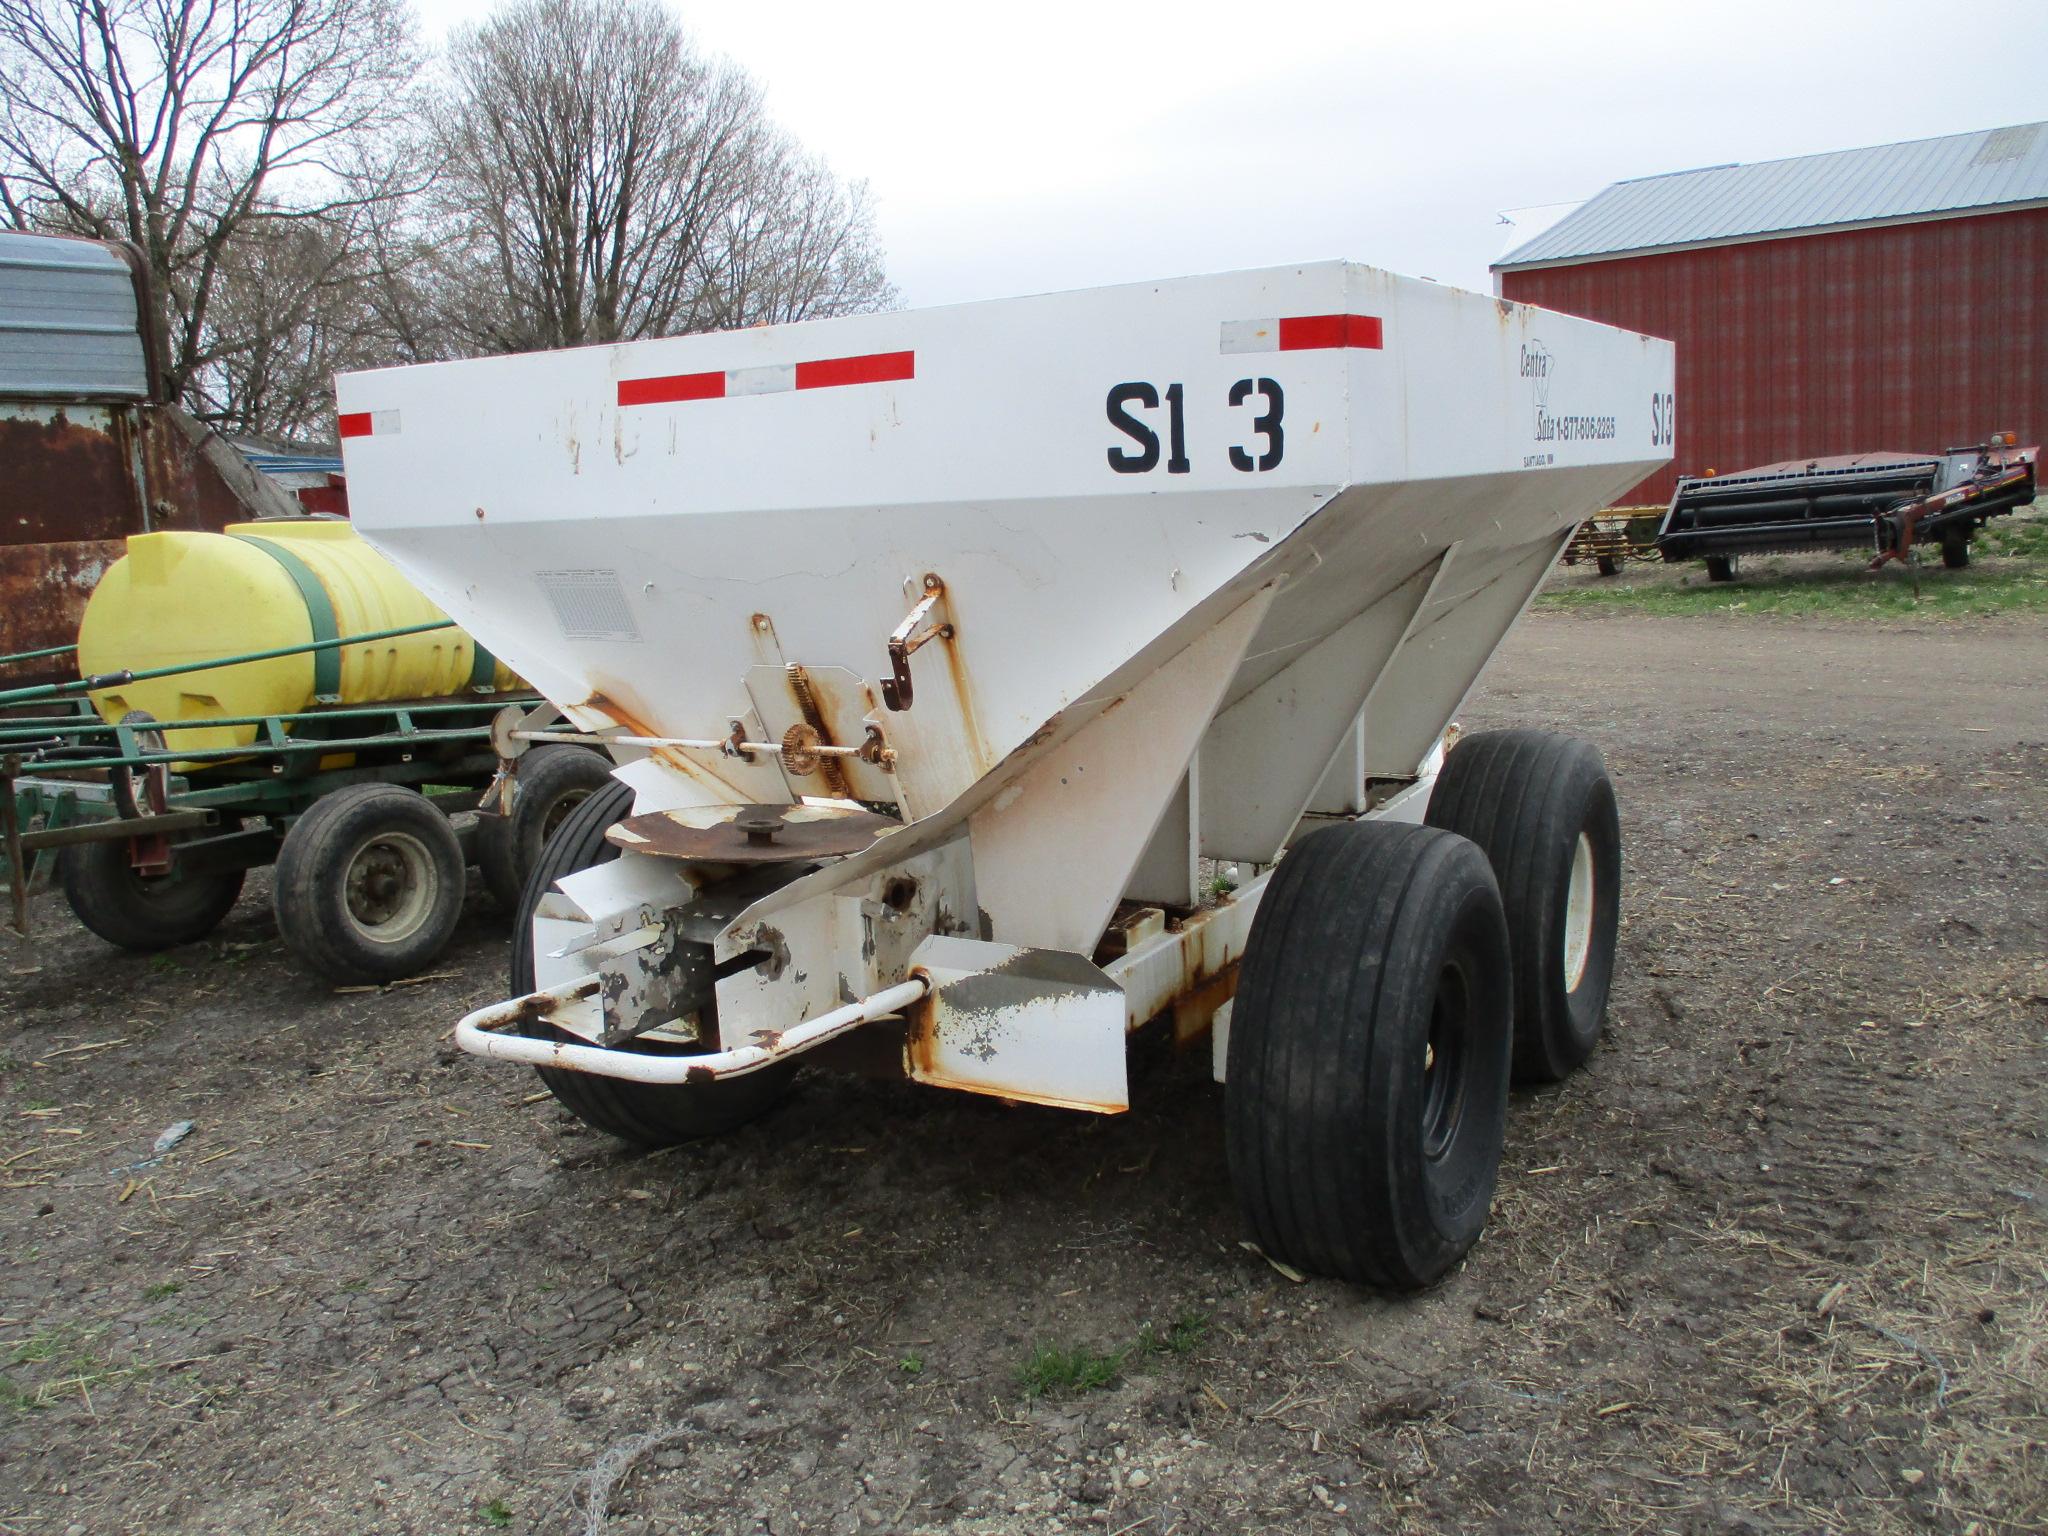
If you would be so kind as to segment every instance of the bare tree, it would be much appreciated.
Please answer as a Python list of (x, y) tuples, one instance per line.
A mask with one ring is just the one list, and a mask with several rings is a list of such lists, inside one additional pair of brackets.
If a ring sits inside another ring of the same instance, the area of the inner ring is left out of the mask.
[(168, 387), (181, 394), (191, 391), (233, 330), (215, 323), (213, 308), (235, 264), (264, 258), (236, 254), (237, 241), (292, 243), (281, 227), (298, 221), (330, 231), (355, 209), (411, 191), (379, 157), (383, 142), (400, 143), (417, 61), (404, 0), (0, 0), (0, 201), (12, 222), (132, 241), (145, 253), (168, 312)]
[[(317, 213), (275, 217), (266, 208), (244, 223), (222, 253), (201, 361), (186, 391), (194, 412), (223, 430), (282, 440), (323, 440), (333, 433), (333, 377), (338, 371), (431, 360), (448, 355), (448, 336), (439, 322), (433, 292), (437, 282), (435, 232), (421, 214), (418, 198), (370, 195)], [(380, 169), (359, 165), (349, 173), (349, 183), (375, 195), (380, 177), (405, 186), (421, 175), (404, 157)]]
[(758, 87), (736, 68), (700, 56), (674, 18), (654, 0), (516, 0), (482, 25), (456, 34), (448, 53), (452, 89), (437, 123), (444, 159), (440, 189), (457, 273), (451, 308), (470, 345), (492, 350), (552, 347), (883, 307), (893, 301), (862, 190), (845, 188), (766, 119)]
[(784, 322), (884, 307), (895, 298), (883, 268), (865, 182), (842, 186), (823, 163), (782, 144), (756, 168), (745, 195), (726, 213), (717, 236), (701, 248), (691, 329), (728, 328)]
[(205, 360), (187, 388), (195, 413), (225, 431), (287, 441), (325, 440), (334, 430), (333, 376), (339, 371), (429, 360), (445, 354), (429, 294), (431, 246), (423, 234), (403, 228), (387, 205), (375, 203), (314, 218), (258, 218), (247, 223), (223, 254), (210, 315)]

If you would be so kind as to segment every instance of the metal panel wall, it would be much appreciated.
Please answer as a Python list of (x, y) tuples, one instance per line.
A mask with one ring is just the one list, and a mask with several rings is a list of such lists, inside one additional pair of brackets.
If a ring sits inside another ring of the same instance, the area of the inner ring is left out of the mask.
[(2048, 438), (2048, 209), (2033, 209), (1501, 273), (1504, 297), (1667, 338), (1677, 343), (1677, 431), (1674, 465), (1618, 500), (1620, 505), (1668, 501), (1677, 474), (1731, 471), (1776, 461), (1870, 450), (1936, 451), (2010, 428), (2027, 444)]
[(0, 233), (0, 397), (107, 401), (144, 399), (151, 393), (133, 272), (117, 250), (95, 241), (8, 231)]

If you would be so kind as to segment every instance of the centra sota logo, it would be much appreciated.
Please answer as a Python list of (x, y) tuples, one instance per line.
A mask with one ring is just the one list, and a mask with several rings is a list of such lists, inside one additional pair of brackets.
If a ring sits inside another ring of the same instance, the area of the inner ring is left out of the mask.
[(1551, 410), (1552, 389), (1560, 373), (1559, 360), (1539, 338), (1532, 338), (1520, 347), (1519, 374), (1530, 383), (1534, 440), (1547, 443), (1612, 439), (1616, 434), (1616, 419), (1612, 416), (1557, 415)]
[(1551, 378), (1557, 361), (1540, 339), (1533, 338), (1521, 345), (1519, 372), (1524, 379), (1530, 381), (1534, 406), (1539, 415), (1548, 411)]

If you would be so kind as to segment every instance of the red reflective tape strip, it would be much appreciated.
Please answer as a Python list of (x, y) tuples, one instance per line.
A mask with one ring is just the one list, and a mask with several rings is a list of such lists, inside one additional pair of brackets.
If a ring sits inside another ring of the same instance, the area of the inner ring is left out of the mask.
[(1283, 318), (1279, 321), (1279, 351), (1345, 348), (1381, 349), (1383, 345), (1383, 327), (1380, 317), (1364, 315), (1335, 314), (1330, 315)]
[(721, 398), (726, 394), (726, 377), (724, 371), (621, 380), (616, 387), (619, 406)]
[(915, 377), (915, 355), (913, 351), (896, 352), (825, 360), (797, 364), (795, 372), (795, 386), (798, 390), (910, 379)]
[(338, 436), (343, 439), (373, 434), (373, 421), (371, 412), (340, 413), (337, 418), (337, 428)]

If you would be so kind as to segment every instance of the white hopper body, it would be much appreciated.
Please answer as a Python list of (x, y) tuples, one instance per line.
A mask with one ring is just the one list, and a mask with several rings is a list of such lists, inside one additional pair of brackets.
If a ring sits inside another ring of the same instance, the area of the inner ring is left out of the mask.
[[(721, 980), (718, 1036), (786, 1027), (903, 980), (912, 948), (932, 936), (1089, 956), (1121, 898), (1193, 906), (1196, 857), (1270, 864), (1308, 813), (1358, 814), (1406, 780), (1426, 785), (1446, 726), (1578, 523), (1671, 456), (1673, 356), (1669, 343), (1356, 265), (1329, 263), (342, 376), (337, 387), (355, 523), (421, 590), (588, 731), (658, 738), (775, 740), (806, 719), (846, 747), (876, 730), (893, 763), (836, 759), (840, 782), (785, 776), (774, 754), (615, 747), (640, 811), (841, 796), (896, 808), (904, 829), (750, 900), (720, 935), (719, 957), (808, 933), (840, 958)], [(564, 934), (618, 926), (678, 872), (633, 856), (567, 880), (540, 917), (543, 986), (575, 980), (584, 967)], [(834, 929), (833, 904), (916, 862), (943, 892), (897, 948)], [(925, 594), (928, 574), (940, 592), (918, 629), (909, 708), (886, 708), (887, 640)], [(1093, 1091), (1015, 1091), (1015, 1074), (988, 1090), (1111, 1108)]]

